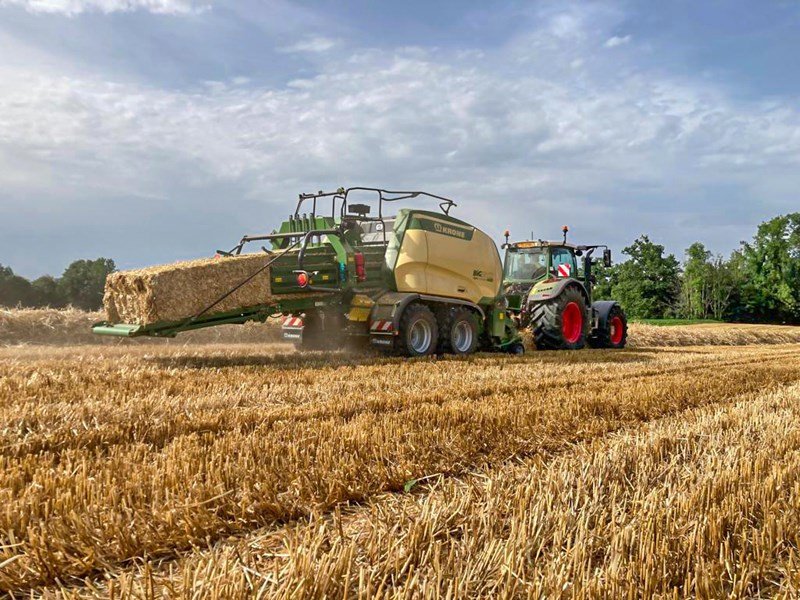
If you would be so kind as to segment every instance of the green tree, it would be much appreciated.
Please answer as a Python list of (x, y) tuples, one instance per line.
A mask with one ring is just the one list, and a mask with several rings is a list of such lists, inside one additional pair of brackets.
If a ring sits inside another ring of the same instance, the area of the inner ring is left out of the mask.
[(741, 250), (735, 250), (731, 255), (726, 263), (727, 275), (729, 279), (730, 293), (727, 302), (727, 306), (722, 318), (731, 321), (744, 321), (755, 319), (750, 310), (746, 299), (747, 293), (747, 267), (744, 255)]
[(33, 293), (30, 282), (23, 277), (16, 275), (11, 268), (0, 265), (0, 306), (12, 307), (21, 306), (30, 306), (33, 298)]
[(727, 261), (721, 256), (717, 256), (710, 260), (707, 271), (708, 282), (707, 316), (719, 320), (738, 320), (742, 319), (741, 298), (741, 290), (745, 283), (746, 279), (741, 258), (741, 253), (737, 251), (733, 253)]
[(596, 280), (593, 286), (592, 295), (593, 300), (608, 300), (613, 299), (613, 287), (617, 280), (616, 272), (617, 264), (610, 267), (606, 267), (601, 260), (595, 259), (592, 266), (592, 274)]
[(665, 318), (673, 315), (676, 308), (680, 286), (680, 269), (678, 260), (671, 254), (665, 255), (663, 246), (650, 241), (649, 236), (643, 235), (622, 252), (630, 258), (615, 268), (615, 281), (612, 287), (612, 293), (615, 299), (621, 302), (630, 318)]
[(55, 278), (49, 275), (45, 275), (31, 282), (31, 286), (33, 293), (33, 304), (37, 307), (63, 308), (67, 303), (63, 295), (62, 290)]
[(743, 291), (745, 304), (750, 312), (760, 320), (800, 322), (800, 212), (777, 217), (760, 225), (752, 242), (743, 244), (742, 251), (747, 282)]
[(77, 260), (70, 264), (64, 272), (58, 283), (61, 294), (66, 301), (76, 307), (86, 310), (96, 310), (102, 307), (103, 292), (106, 276), (115, 270), (115, 265), (113, 260), (100, 257), (94, 260)]
[(680, 312), (683, 317), (693, 319), (707, 318), (710, 309), (712, 272), (714, 268), (711, 262), (712, 255), (701, 242), (696, 242), (686, 249), (686, 255), (681, 282)]

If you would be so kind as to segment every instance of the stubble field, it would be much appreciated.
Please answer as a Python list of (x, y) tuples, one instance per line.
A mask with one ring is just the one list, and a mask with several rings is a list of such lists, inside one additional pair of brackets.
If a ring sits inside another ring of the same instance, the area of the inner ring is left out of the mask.
[[(800, 345), (785, 342), (796, 333), (785, 328), (760, 345), (730, 346), (732, 331), (718, 326), (719, 345), (658, 347), (641, 342), (626, 351), (531, 352), (521, 358), (486, 354), (464, 359), (405, 360), (337, 354), (297, 354), (285, 346), (252, 343), (201, 345), (8, 346), (0, 349), (0, 592), (17, 597), (45, 595), (119, 597), (501, 597), (796, 596), (800, 587)], [(659, 342), (689, 333), (664, 327)]]

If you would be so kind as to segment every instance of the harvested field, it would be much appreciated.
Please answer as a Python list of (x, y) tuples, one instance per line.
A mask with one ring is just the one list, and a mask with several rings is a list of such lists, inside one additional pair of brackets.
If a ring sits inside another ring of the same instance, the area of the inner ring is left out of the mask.
[(469, 359), (405, 360), (326, 354), (300, 355), (281, 345), (132, 346), (0, 348), (0, 576), (0, 590), (19, 596), (49, 592), (72, 596), (206, 596), (337, 597), (346, 590), (355, 597), (433, 596), (621, 596), (640, 593), (704, 597), (796, 594), (800, 521), (800, 355), (797, 345), (671, 348), (475, 356)]
[(716, 323), (685, 325), (664, 327), (631, 322), (629, 326), (629, 347), (695, 346), (708, 345), (723, 345), (738, 346), (756, 344), (773, 344), (800, 343), (800, 327), (796, 326)]

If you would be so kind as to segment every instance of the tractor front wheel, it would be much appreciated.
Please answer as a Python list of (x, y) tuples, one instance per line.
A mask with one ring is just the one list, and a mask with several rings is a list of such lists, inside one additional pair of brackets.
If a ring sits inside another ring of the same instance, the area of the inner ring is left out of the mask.
[(536, 347), (543, 350), (578, 349), (583, 348), (586, 342), (588, 325), (586, 301), (582, 293), (575, 287), (567, 287), (559, 296), (547, 302), (541, 302), (534, 305), (531, 311), (531, 327)]

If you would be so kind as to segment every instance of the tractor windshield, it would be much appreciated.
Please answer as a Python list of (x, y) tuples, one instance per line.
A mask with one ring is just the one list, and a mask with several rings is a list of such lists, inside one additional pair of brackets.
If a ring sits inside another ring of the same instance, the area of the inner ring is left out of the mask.
[(505, 280), (527, 281), (538, 280), (547, 274), (547, 258), (546, 249), (542, 248), (527, 248), (523, 249), (509, 248), (507, 255), (505, 267)]

